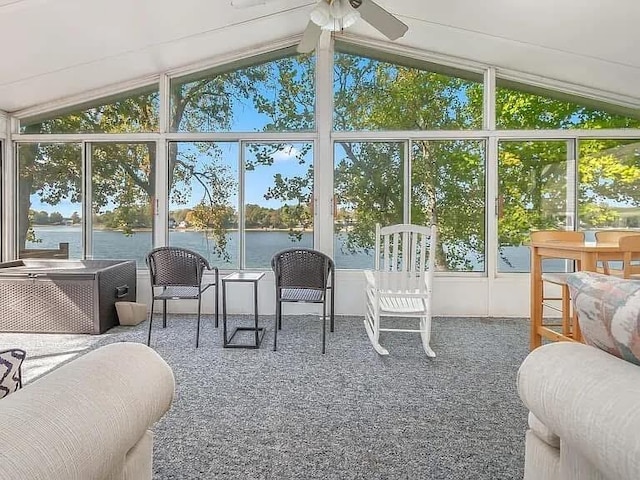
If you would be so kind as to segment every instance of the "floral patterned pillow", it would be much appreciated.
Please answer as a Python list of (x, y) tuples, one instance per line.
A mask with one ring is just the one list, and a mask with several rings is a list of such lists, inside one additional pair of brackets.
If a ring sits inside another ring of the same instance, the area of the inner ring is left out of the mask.
[(619, 278), (592, 272), (578, 272), (568, 276), (568, 283), (574, 308), (577, 313), (582, 334), (586, 343), (630, 362), (640, 365), (640, 281)]
[(21, 367), (26, 355), (25, 351), (20, 349), (12, 349), (10, 350), (0, 351), (0, 399), (16, 391), (22, 387)]

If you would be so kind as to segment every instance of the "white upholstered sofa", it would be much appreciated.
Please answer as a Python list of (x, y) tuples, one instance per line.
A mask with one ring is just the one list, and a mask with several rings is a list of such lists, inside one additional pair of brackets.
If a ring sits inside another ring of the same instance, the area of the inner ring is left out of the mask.
[(0, 480), (139, 480), (152, 478), (152, 458), (153, 436), (149, 428), (167, 412), (173, 399), (175, 385), (172, 371), (163, 359), (150, 348), (138, 343), (116, 343), (98, 349), (82, 356), (46, 375), (0, 401)]
[(525, 480), (640, 480), (640, 367), (591, 346), (582, 344), (562, 342), (543, 346), (530, 353), (519, 370), (518, 387), (521, 398), (529, 411), (529, 429), (526, 433), (525, 462)]
[(529, 354), (520, 368), (517, 381), (520, 397), (529, 410), (529, 428), (526, 433), (525, 480), (639, 480), (640, 474), (640, 282), (620, 279), (587, 272), (580, 272), (569, 276), (568, 282), (586, 344), (562, 342), (542, 346)]

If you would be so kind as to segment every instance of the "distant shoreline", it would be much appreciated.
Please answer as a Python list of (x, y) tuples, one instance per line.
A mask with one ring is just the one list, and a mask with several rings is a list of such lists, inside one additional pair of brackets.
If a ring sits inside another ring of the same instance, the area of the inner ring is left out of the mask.
[[(257, 232), (285, 232), (308, 233), (313, 233), (313, 229), (294, 229), (262, 228), (245, 228), (244, 231)], [(66, 227), (70, 228), (81, 227), (81, 224), (67, 225), (62, 224), (50, 225), (52, 224), (40, 225), (36, 224), (32, 227), (43, 228), (53, 228)], [(168, 232), (202, 232), (206, 234), (207, 230), (196, 229), (192, 228), (170, 228)], [(122, 232), (122, 230), (103, 227), (97, 226), (99, 227), (93, 227), (93, 230), (118, 232)], [(152, 228), (146, 227), (148, 228), (135, 228), (131, 230), (134, 232), (151, 232)], [(228, 232), (237, 232), (238, 228), (232, 228), (225, 230)]]

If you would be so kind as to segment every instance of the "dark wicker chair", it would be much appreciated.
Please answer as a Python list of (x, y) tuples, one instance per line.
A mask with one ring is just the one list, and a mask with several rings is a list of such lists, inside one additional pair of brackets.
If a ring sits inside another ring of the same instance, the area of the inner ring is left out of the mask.
[(277, 349), (277, 332), (282, 326), (282, 302), (322, 303), (323, 307), (322, 318), (323, 323), (322, 334), (322, 353), (325, 354), (326, 334), (326, 306), (328, 291), (332, 290), (330, 297), (330, 331), (334, 332), (334, 296), (333, 292), (335, 276), (333, 260), (323, 253), (307, 248), (290, 248), (277, 253), (272, 257), (271, 266), (275, 275), (276, 301), (276, 312), (274, 334), (274, 342), (273, 351)]
[[(211, 267), (209, 263), (204, 257), (197, 253), (187, 249), (176, 247), (160, 247), (151, 251), (146, 258), (146, 263), (149, 269), (152, 293), (152, 299), (149, 320), (149, 329), (147, 345), (150, 345), (152, 325), (154, 300), (163, 300), (163, 328), (166, 328), (166, 300), (197, 299), (197, 315), (196, 349), (199, 344), (202, 293), (211, 287), (215, 287), (214, 309), (215, 313), (215, 327), (218, 328), (218, 297), (219, 273), (217, 267)], [(214, 282), (202, 285), (203, 273), (205, 269), (214, 271)]]
[(22, 388), (22, 380), (21, 367), (26, 355), (26, 351), (19, 349), (10, 349), (8, 350), (0, 351), (0, 399)]

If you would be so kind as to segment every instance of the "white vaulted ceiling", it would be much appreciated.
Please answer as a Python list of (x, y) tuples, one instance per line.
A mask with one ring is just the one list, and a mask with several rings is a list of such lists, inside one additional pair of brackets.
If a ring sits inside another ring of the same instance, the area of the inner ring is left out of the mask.
[[(228, 0), (0, 0), (0, 28), (4, 44), (0, 54), (0, 110), (11, 112), (127, 81), (146, 78), (196, 62), (254, 49), (302, 35), (315, 1), (311, 0), (269, 0), (266, 4), (242, 9), (232, 7)], [(601, 92), (605, 98), (615, 97), (630, 105), (640, 106), (640, 54), (636, 51), (640, 41), (640, 3), (635, 0), (483, 0), (376, 0), (410, 26), (408, 33), (394, 44), (433, 53), (453, 56), (496, 67), (499, 72), (515, 72), (568, 83)], [(349, 35), (383, 41), (384, 37), (361, 21), (349, 30)]]

